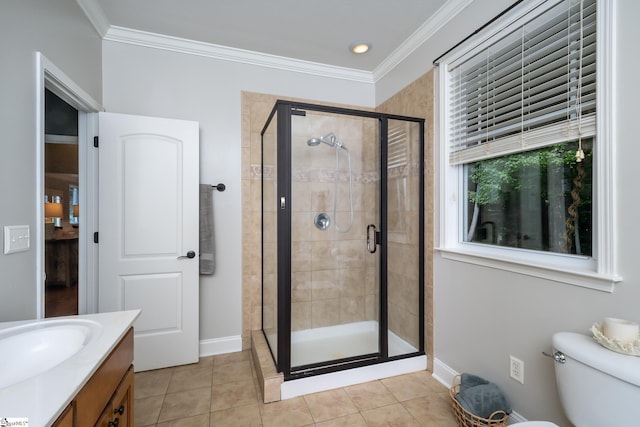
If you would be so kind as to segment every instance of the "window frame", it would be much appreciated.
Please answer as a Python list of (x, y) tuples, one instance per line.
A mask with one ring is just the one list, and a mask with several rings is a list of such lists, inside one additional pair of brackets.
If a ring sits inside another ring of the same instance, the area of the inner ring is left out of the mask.
[(612, 292), (615, 284), (623, 280), (617, 273), (616, 256), (616, 237), (615, 132), (613, 119), (615, 115), (615, 85), (613, 67), (615, 60), (615, 41), (614, 34), (615, 0), (597, 0), (597, 22), (596, 85), (597, 101), (596, 132), (594, 147), (595, 158), (594, 169), (593, 252), (591, 257), (495, 246), (463, 241), (465, 221), (465, 191), (464, 164), (450, 166), (449, 121), (448, 97), (449, 83), (447, 64), (487, 45), (490, 39), (510, 31), (514, 23), (544, 3), (554, 5), (565, 0), (532, 0), (513, 8), (474, 37), (457, 48), (440, 61), (437, 70), (437, 127), (436, 162), (438, 189), (436, 200), (439, 205), (437, 221), (438, 225), (435, 249), (446, 259), (508, 271), (562, 283), (608, 292)]

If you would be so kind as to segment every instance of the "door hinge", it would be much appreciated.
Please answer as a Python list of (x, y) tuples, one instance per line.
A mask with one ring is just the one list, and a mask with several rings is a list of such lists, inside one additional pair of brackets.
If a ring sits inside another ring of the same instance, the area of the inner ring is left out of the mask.
[(96, 149), (97, 148), (99, 147), (99, 138), (98, 136), (94, 136), (93, 141), (93, 145)]
[(93, 236), (93, 240), (95, 244), (98, 244), (99, 243), (98, 232), (94, 232)]

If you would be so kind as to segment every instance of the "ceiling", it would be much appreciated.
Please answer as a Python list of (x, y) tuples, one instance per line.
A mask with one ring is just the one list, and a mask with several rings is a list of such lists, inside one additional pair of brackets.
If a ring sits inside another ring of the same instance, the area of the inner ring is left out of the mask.
[[(416, 37), (427, 26), (438, 26), (451, 17), (452, 11), (462, 9), (469, 2), (462, 0), (201, 0), (77, 0), (85, 11), (89, 4), (95, 16), (97, 10), (104, 28), (120, 27), (232, 48), (350, 69), (372, 72), (401, 48), (410, 44), (420, 44)], [(357, 40), (365, 40), (373, 45), (368, 53), (359, 55), (349, 52), (348, 45)]]

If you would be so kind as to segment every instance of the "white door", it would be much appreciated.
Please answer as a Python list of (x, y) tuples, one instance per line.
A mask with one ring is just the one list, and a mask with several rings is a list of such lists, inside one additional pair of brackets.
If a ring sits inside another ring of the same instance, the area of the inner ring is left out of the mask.
[(199, 355), (199, 305), (198, 236), (199, 126), (197, 122), (164, 119), (109, 113), (99, 113), (99, 312), (135, 309), (142, 309), (141, 316), (135, 321), (134, 356), (135, 371), (141, 371), (197, 362)]

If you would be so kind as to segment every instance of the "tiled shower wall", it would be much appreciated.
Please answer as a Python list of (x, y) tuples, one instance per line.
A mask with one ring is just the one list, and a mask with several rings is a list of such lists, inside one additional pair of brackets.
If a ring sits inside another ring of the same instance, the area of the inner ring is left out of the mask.
[[(337, 262), (330, 265), (320, 263), (299, 275), (294, 271), (293, 329), (307, 328), (312, 321), (313, 327), (362, 319), (376, 319), (377, 293), (374, 289), (377, 261), (354, 248), (365, 245), (358, 237), (338, 246), (351, 258), (349, 270)], [(251, 330), (261, 329), (261, 167), (260, 133), (278, 97), (270, 95), (242, 92), (242, 182), (243, 226), (243, 319), (242, 336), (244, 349), (250, 348)], [(378, 110), (386, 113), (427, 118), (425, 130), (425, 159), (426, 169), (425, 202), (425, 328), (426, 352), (432, 354), (432, 296), (433, 212), (432, 208), (433, 178), (431, 167), (433, 163), (433, 134), (431, 124), (433, 113), (433, 73), (429, 72), (380, 106)], [(332, 197), (326, 197), (334, 192), (332, 176), (328, 175), (312, 183), (302, 171), (294, 183), (294, 198), (300, 198), (300, 206), (293, 205), (295, 227), (301, 227), (298, 231), (300, 236), (310, 236), (308, 252), (314, 259), (324, 249), (331, 236), (314, 228), (308, 216), (315, 215), (324, 202), (327, 211), (332, 213)], [(354, 229), (365, 227), (370, 222), (374, 222), (378, 215), (367, 204), (374, 200), (377, 182), (370, 173), (369, 162), (377, 162), (377, 158), (367, 158), (378, 150), (361, 149), (360, 153), (352, 152), (352, 159), (361, 162), (357, 167), (354, 161), (354, 208)], [(327, 147), (306, 147), (307, 129), (297, 133), (294, 127), (294, 138), (304, 138), (297, 146), (305, 148), (303, 155), (311, 157), (312, 166), (318, 169), (318, 176), (322, 175), (321, 170), (332, 171), (335, 165), (334, 151)], [(365, 137), (372, 131), (375, 140), (376, 130), (368, 129), (365, 123), (358, 125), (345, 123), (335, 130), (320, 126), (322, 119), (310, 129), (316, 137), (333, 130), (351, 151), (347, 141), (356, 138), (350, 132), (362, 132)], [(397, 296), (390, 295), (391, 310), (400, 310), (403, 304), (395, 302), (395, 298), (404, 299), (413, 294), (397, 290)], [(349, 276), (360, 275), (358, 280), (352, 282), (356, 288), (334, 289), (331, 284), (345, 282)], [(312, 309), (315, 300), (317, 319), (296, 313), (308, 313), (309, 305)], [(265, 263), (275, 263), (275, 253), (266, 253)], [(415, 336), (415, 332), (397, 330), (398, 335)], [(304, 250), (294, 243), (293, 253), (304, 254)], [(318, 299), (314, 299), (314, 271), (317, 281), (315, 288)], [(344, 199), (345, 185), (341, 185), (341, 203)], [(323, 149), (328, 156), (318, 156), (317, 150)], [(339, 225), (345, 216), (338, 214)]]
[[(378, 216), (376, 193), (379, 181), (376, 165), (378, 161), (376, 121), (370, 119), (307, 111), (306, 116), (292, 116), (292, 331), (377, 319), (378, 289), (375, 285), (377, 274), (377, 256), (366, 252), (365, 225), (374, 222)], [(353, 218), (351, 222), (347, 151), (341, 149), (337, 151), (339, 163), (337, 209), (334, 217), (334, 197), (336, 173), (336, 150), (323, 143), (309, 147), (306, 141), (311, 137), (318, 137), (332, 131), (350, 152), (351, 163)], [(320, 230), (314, 224), (314, 217), (321, 212), (327, 214), (331, 221), (328, 229)]]

